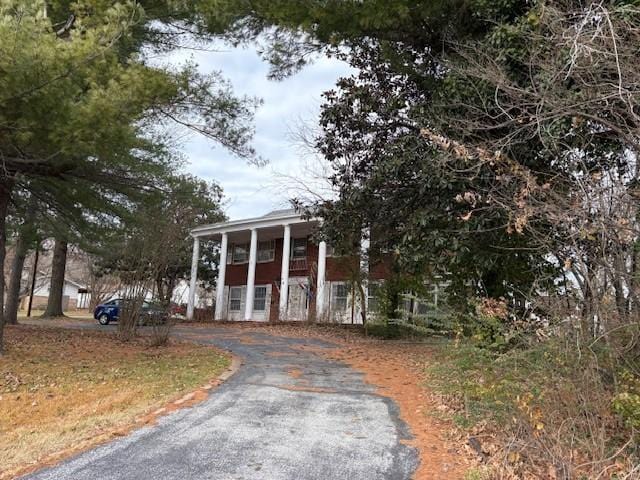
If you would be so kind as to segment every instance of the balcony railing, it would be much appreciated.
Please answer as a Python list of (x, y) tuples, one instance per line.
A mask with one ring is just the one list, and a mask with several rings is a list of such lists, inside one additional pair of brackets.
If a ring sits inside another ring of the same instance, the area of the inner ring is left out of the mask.
[(289, 263), (289, 267), (290, 271), (295, 271), (306, 270), (307, 268), (307, 260), (306, 256), (301, 258), (297, 258), (291, 259)]

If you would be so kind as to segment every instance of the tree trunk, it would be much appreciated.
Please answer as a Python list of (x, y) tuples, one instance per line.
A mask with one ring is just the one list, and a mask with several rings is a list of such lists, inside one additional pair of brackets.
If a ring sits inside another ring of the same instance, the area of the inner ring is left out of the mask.
[(67, 252), (67, 242), (59, 238), (56, 238), (52, 262), (52, 269), (49, 295), (46, 309), (43, 315), (45, 317), (56, 317), (63, 316), (62, 301), (63, 297)]
[(6, 299), (5, 316), (5, 322), (8, 324), (17, 324), (17, 314), (19, 305), (21, 284), (23, 268), (29, 245), (28, 232), (23, 228), (19, 233), (15, 246), (15, 254), (12, 265)]
[(4, 275), (4, 269), (6, 249), (6, 216), (11, 193), (11, 183), (5, 179), (0, 185), (0, 270), (1, 274), (0, 275), (0, 356), (3, 352), (3, 338), (5, 321), (4, 316), (4, 290), (5, 286)]

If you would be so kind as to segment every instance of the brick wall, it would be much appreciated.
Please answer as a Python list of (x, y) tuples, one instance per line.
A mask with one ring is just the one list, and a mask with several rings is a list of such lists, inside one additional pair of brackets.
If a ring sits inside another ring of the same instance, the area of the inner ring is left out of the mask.
[[(273, 262), (256, 263), (255, 285), (261, 285), (271, 284), (271, 289), (269, 321), (277, 321), (279, 313), (281, 270), (283, 237), (275, 240), (275, 253)], [(359, 258), (327, 257), (325, 281), (329, 282), (349, 280), (352, 276), (353, 269), (359, 266)], [(317, 272), (318, 246), (308, 239), (307, 252), (307, 269), (290, 270), (289, 277), (308, 277), (312, 274), (311, 281), (314, 285)], [(248, 267), (248, 263), (238, 265), (228, 264), (226, 269), (225, 286), (241, 286), (246, 285)], [(370, 278), (375, 279), (382, 279), (387, 276), (390, 257), (383, 261), (370, 265)], [(310, 316), (315, 315), (315, 296), (310, 300), (309, 311)]]
[[(256, 270), (255, 285), (269, 284), (280, 285), (283, 238), (275, 240), (275, 261), (256, 264)], [(359, 267), (358, 258), (336, 257), (327, 257), (325, 281), (345, 281), (351, 277), (353, 269)], [(248, 263), (238, 265), (228, 264), (226, 270), (225, 285), (232, 286), (246, 285)], [(315, 276), (317, 271), (318, 251), (318, 246), (309, 241), (307, 249), (307, 269), (290, 271), (289, 276), (308, 277), (311, 270)], [(370, 278), (375, 279), (383, 279), (388, 275), (391, 256), (387, 256), (384, 260), (370, 264)]]

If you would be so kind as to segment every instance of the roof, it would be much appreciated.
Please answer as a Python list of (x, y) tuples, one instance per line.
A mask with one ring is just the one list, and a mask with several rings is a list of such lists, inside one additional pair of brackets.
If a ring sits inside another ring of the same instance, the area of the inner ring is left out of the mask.
[[(77, 282), (72, 279), (66, 274), (65, 273), (64, 282), (72, 285), (78, 288), (87, 288), (87, 285), (84, 285)], [(38, 273), (40, 278), (44, 277), (46, 278), (51, 276), (50, 274), (42, 270), (38, 270)]]
[(267, 218), (280, 216), (290, 214), (295, 214), (297, 213), (295, 209), (293, 208), (290, 208), (286, 209), (277, 209), (270, 212), (266, 214), (259, 218)]

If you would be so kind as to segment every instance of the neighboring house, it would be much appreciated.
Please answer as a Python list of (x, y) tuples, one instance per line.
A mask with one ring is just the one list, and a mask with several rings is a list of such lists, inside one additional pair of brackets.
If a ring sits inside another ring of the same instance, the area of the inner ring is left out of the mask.
[[(78, 309), (84, 309), (89, 307), (90, 295), (86, 286), (75, 281), (69, 278), (65, 278), (63, 292), (62, 307), (64, 311)], [(46, 308), (49, 296), (50, 282), (51, 276), (45, 272), (39, 271), (37, 275), (34, 290), (32, 308), (38, 310)], [(29, 302), (29, 295), (26, 295), (21, 298), (20, 309), (26, 310)]]
[[(318, 220), (306, 220), (293, 210), (278, 210), (261, 217), (202, 226), (194, 229), (191, 233), (194, 238), (194, 251), (187, 316), (192, 318), (197, 282), (197, 263), (200, 240), (220, 240), (221, 259), (227, 259), (220, 264), (216, 295), (215, 320), (284, 321), (301, 321), (313, 318), (323, 321), (346, 323), (362, 323), (361, 307), (353, 288), (354, 268), (354, 258), (333, 257), (325, 242), (313, 243), (312, 235), (318, 226)], [(356, 264), (358, 272), (362, 268), (368, 272), (369, 284), (364, 289), (372, 294), (378, 282), (384, 279), (387, 271), (383, 263), (371, 266)]]
[[(189, 280), (180, 279), (176, 285), (172, 297), (172, 302), (178, 305), (185, 305), (188, 303), (189, 291)], [(198, 308), (209, 308), (213, 306), (213, 296), (216, 294), (212, 294), (211, 291), (206, 289), (201, 286), (196, 287), (194, 305)]]
[[(92, 285), (87, 254), (74, 245), (69, 245), (65, 273), (65, 281), (63, 289), (63, 310), (86, 309), (90, 306)], [(52, 239), (42, 241), (41, 249), (37, 261), (32, 308), (38, 310), (44, 309), (48, 301), (51, 277), (52, 252), (54, 243)], [(27, 310), (29, 300), (29, 295), (33, 278), (34, 264), (36, 257), (33, 251), (26, 256), (21, 276), (20, 297), (19, 309)], [(14, 249), (11, 244), (7, 249), (7, 260), (5, 264), (5, 281), (7, 286), (10, 271), (13, 264)]]

